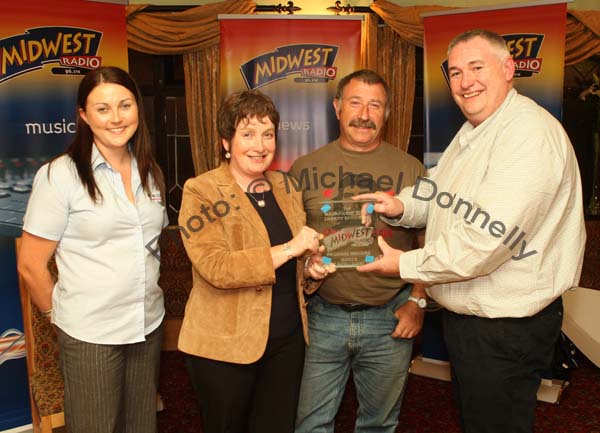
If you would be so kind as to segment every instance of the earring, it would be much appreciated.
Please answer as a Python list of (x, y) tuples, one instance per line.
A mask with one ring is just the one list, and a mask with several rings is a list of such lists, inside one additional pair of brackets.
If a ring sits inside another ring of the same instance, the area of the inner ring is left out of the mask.
[(231, 153), (228, 151), (226, 151), (225, 156), (225, 158), (229, 160), (230, 158), (231, 160)]

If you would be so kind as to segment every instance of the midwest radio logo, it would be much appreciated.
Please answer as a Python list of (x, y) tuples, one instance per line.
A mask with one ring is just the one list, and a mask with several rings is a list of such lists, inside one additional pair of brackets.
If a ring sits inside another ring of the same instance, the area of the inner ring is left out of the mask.
[[(506, 42), (507, 47), (515, 62), (515, 70), (514, 77), (530, 77), (534, 74), (541, 72), (542, 66), (542, 59), (539, 54), (544, 38), (544, 34), (522, 33), (502, 35)], [(449, 86), (448, 60), (446, 59), (441, 66), (445, 79)]]
[(297, 74), (300, 76), (294, 78), (294, 82), (313, 83), (322, 83), (334, 79), (337, 74), (337, 68), (334, 64), (339, 50), (338, 46), (319, 44), (295, 44), (276, 48), (274, 51), (260, 55), (241, 65), (241, 73), (248, 89), (255, 89), (272, 82), (280, 80), (290, 75)]
[(544, 38), (544, 34), (506, 34), (502, 35), (506, 42), (507, 47), (515, 62), (515, 77), (529, 77), (540, 72), (542, 67), (542, 58), (538, 57)]
[(63, 75), (81, 75), (90, 70), (98, 68), (101, 64), (101, 57), (97, 56), (102, 34), (101, 32), (77, 27), (40, 27), (28, 29), (22, 34), (0, 39), (0, 84), (17, 76), (42, 68), (46, 64), (55, 63), (59, 65), (51, 69), (52, 74)]

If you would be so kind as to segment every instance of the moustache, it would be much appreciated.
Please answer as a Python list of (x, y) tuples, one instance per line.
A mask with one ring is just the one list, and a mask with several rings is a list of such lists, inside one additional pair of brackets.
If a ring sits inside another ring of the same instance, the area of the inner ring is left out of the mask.
[(349, 126), (361, 128), (365, 128), (376, 129), (376, 126), (374, 122), (370, 120), (354, 119), (352, 119), (349, 124)]

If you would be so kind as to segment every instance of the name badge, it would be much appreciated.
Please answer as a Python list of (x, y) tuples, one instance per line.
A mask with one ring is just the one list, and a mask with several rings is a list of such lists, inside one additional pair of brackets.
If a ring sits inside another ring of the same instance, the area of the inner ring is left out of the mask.
[(151, 201), (160, 203), (162, 202), (162, 198), (160, 192), (152, 192), (149, 196), (149, 197)]

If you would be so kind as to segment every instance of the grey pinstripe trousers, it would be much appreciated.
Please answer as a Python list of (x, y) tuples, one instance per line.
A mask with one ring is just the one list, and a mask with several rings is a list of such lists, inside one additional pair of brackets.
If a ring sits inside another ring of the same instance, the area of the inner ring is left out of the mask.
[(146, 342), (118, 345), (104, 345), (87, 343), (73, 338), (57, 327), (58, 339), (60, 347), (60, 363), (65, 385), (65, 422), (68, 433), (156, 433), (156, 397), (163, 329), (162, 325), (146, 337)]

